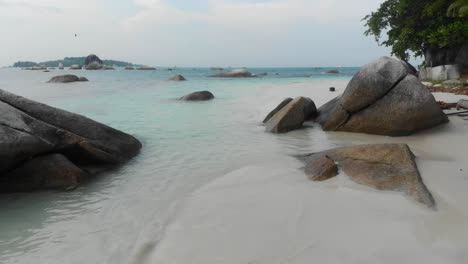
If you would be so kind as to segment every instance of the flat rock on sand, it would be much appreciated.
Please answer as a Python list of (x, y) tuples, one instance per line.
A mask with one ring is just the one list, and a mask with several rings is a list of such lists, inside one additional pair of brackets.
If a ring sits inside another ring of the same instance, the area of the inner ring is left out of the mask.
[(402, 191), (418, 202), (422, 203), (431, 208), (435, 208), (435, 202), (431, 194), (423, 182), (414, 159), (414, 155), (406, 144), (374, 144), (340, 148), (330, 150), (305, 156), (304, 158), (306, 165), (305, 173), (313, 180), (325, 180), (337, 175), (337, 168), (341, 169), (348, 176), (356, 182), (365, 185), (381, 190), (387, 190)]
[[(79, 169), (90, 166), (95, 167), (104, 167), (113, 166), (124, 162), (137, 155), (141, 147), (141, 143), (132, 136), (80, 115), (72, 113), (43, 104), (0, 90), (0, 137), (0, 182), (4, 182), (2, 191), (17, 191), (47, 188), (67, 188), (82, 179)], [(59, 186), (60, 181), (64, 186)], [(6, 189), (6, 185), (12, 187)]]

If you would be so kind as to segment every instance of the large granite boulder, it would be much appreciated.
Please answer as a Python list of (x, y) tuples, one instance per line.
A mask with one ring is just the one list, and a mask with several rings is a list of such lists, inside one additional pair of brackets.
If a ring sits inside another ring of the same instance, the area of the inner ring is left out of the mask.
[(319, 114), (316, 120), (324, 130), (341, 131), (396, 136), (408, 135), (417, 131), (433, 127), (449, 121), (447, 117), (438, 106), (432, 94), (416, 77), (410, 74), (408, 66), (402, 61), (386, 57), (383, 57), (364, 66), (355, 74), (342, 95), (325, 104), (318, 110)]
[(186, 81), (185, 77), (181, 75), (177, 75), (173, 77), (168, 80), (177, 81)]
[(102, 65), (103, 63), (103, 62), (98, 56), (94, 54), (91, 54), (87, 56), (85, 60), (85, 66), (89, 65), (90, 64), (98, 64)]
[(245, 78), (256, 77), (256, 75), (254, 75), (245, 69), (238, 69), (227, 72), (225, 72), (213, 75), (210, 77), (227, 78)]
[(435, 208), (435, 202), (433, 196), (425, 185), (418, 171), (414, 155), (406, 144), (376, 144), (374, 145), (364, 145), (334, 149), (317, 153), (306, 155), (300, 157), (306, 164), (305, 171), (308, 177), (315, 181), (321, 181), (326, 180), (337, 175), (338, 169), (342, 171), (354, 181), (358, 183), (372, 187), (379, 190), (391, 190), (404, 192), (416, 201), (422, 203), (431, 208)]
[[(0, 118), (0, 174), (1, 182), (6, 182), (16, 187), (12, 190), (23, 189), (29, 189), (55, 187), (69, 188), (70, 179), (57, 179), (71, 174), (64, 173), (64, 168), (68, 168), (72, 175), (81, 175), (66, 160), (78, 167), (83, 169), (89, 166), (96, 167), (105, 167), (119, 164), (128, 160), (137, 154), (141, 147), (141, 143), (134, 137), (80, 115), (72, 113), (52, 107), (0, 90), (0, 110), (2, 114)], [(37, 178), (43, 179), (49, 177), (54, 178), (54, 182), (65, 182), (64, 187), (59, 184), (46, 184), (41, 181), (43, 185), (38, 186), (34, 183)], [(59, 154), (65, 157), (50, 156), (52, 160), (60, 160), (60, 165), (52, 166), (49, 160), (40, 159), (54, 154)], [(35, 166), (38, 174), (29, 173)], [(48, 171), (45, 177), (42, 171)], [(9, 188), (0, 188), (7, 192)], [(83, 178), (76, 176), (72, 176), (78, 179)]]
[[(265, 128), (266, 132), (277, 133), (285, 133), (302, 127), (303, 124), (309, 117), (314, 116), (317, 110), (316, 110), (314, 102), (309, 98), (303, 97), (298, 97), (281, 107), (285, 103), (290, 99), (286, 99), (276, 108), (271, 112), (275, 112), (270, 118), (266, 117)], [(279, 111), (276, 109), (281, 108)]]
[(48, 81), (48, 83), (67, 83), (74, 82), (89, 81), (84, 77), (79, 77), (75, 75), (67, 74), (65, 75), (55, 76)]

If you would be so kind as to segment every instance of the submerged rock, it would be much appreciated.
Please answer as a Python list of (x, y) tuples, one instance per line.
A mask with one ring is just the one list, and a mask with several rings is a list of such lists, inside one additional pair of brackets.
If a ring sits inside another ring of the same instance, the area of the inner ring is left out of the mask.
[(213, 75), (210, 77), (227, 78), (244, 78), (257, 77), (245, 69), (236, 69), (238, 70), (233, 70), (229, 72), (225, 72)]
[(323, 130), (343, 131), (394, 136), (408, 135), (414, 132), (448, 122), (447, 116), (441, 111), (429, 90), (414, 76), (408, 73), (408, 68), (402, 61), (385, 57), (383, 57), (362, 67), (349, 83), (343, 95), (332, 100), (319, 108), (319, 115), (316, 121), (321, 124)]
[(84, 77), (79, 77), (75, 75), (67, 74), (68, 75), (64, 75), (56, 76), (52, 78), (47, 82), (49, 83), (66, 83), (82, 81), (87, 81), (89, 80)]
[(5, 173), (0, 181), (0, 191), (32, 191), (42, 189), (59, 189), (68, 190), (76, 188), (82, 182), (89, 177), (89, 174), (78, 167), (74, 164), (62, 154), (51, 154), (49, 155), (39, 156), (25, 162), (19, 167), (10, 172)]
[(198, 91), (193, 93), (192, 93), (179, 98), (179, 100), (190, 101), (202, 101), (211, 100), (215, 98), (213, 94), (211, 92), (207, 91)]
[[(142, 144), (134, 137), (80, 115), (72, 113), (52, 107), (0, 90), (0, 110), (2, 114), (0, 118), (0, 182), (10, 183), (2, 187), (2, 191), (14, 191), (24, 189), (49, 188), (67, 188), (73, 185), (74, 181), (79, 182), (82, 174), (77, 168), (83, 169), (88, 166), (99, 167), (119, 164), (128, 160), (138, 154)], [(4, 187), (11, 186), (11, 189)], [(38, 179), (43, 182), (38, 183)], [(56, 154), (63, 156), (54, 156)]]
[(177, 75), (173, 77), (168, 80), (177, 81), (186, 81), (185, 77), (181, 75)]
[[(265, 131), (273, 133), (285, 133), (302, 127), (303, 123), (311, 116), (315, 115), (316, 111), (315, 105), (313, 101), (309, 98), (302, 97), (298, 97), (288, 103), (267, 120), (265, 124)], [(283, 104), (289, 99), (285, 99), (282, 103)], [(282, 105), (280, 104), (277, 108), (278, 108)]]
[(334, 69), (330, 70), (329, 70), (325, 73), (332, 74), (339, 74), (340, 72), (338, 70)]
[(377, 144), (373, 145), (364, 145), (349, 147), (339, 148), (303, 156), (301, 157), (306, 164), (305, 171), (308, 177), (313, 180), (325, 180), (337, 175), (338, 168), (357, 183), (369, 186), (379, 190), (388, 190), (404, 192), (417, 202), (422, 203), (431, 208), (435, 208), (435, 202), (433, 196), (425, 185), (418, 171), (416, 163), (414, 159), (414, 155), (406, 144)]

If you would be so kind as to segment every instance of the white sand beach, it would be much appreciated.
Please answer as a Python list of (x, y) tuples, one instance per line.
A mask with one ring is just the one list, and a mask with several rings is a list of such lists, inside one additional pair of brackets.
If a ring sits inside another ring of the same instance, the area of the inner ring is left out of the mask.
[[(318, 126), (310, 128), (315, 151), (331, 147), (320, 144), (317, 138), (326, 137), (338, 146), (386, 142), (407, 143), (417, 157), (417, 162), (422, 178), (436, 199), (437, 207), (435, 211), (426, 208), (397, 192), (379, 191), (354, 183), (344, 175), (322, 182), (309, 181), (301, 168), (303, 164), (292, 157), (282, 156), (265, 163), (238, 169), (204, 186), (193, 193), (168, 228), (161, 241), (147, 259), (147, 263), (160, 263), (171, 264), (194, 263), (247, 264), (270, 263), (360, 263), (468, 263), (468, 191), (468, 150), (468, 122), (459, 117), (451, 117), (449, 124), (410, 136), (397, 138), (334, 132), (325, 135)], [(290, 87), (280, 94), (271, 95), (271, 102), (278, 102), (286, 95), (292, 95), (299, 90)], [(304, 94), (310, 96), (320, 105), (336, 93)], [(436, 93), (436, 99), (453, 102), (466, 97), (450, 94)], [(339, 92), (343, 91), (344, 82), (337, 85)], [(257, 119), (261, 120), (262, 116), (259, 110)], [(272, 105), (267, 105), (264, 110), (271, 109)], [(292, 132), (289, 136), (298, 136)]]

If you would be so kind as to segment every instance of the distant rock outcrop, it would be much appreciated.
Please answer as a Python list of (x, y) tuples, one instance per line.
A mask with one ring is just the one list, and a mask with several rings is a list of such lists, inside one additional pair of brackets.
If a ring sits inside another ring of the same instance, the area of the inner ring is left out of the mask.
[(340, 72), (336, 69), (331, 69), (333, 70), (329, 70), (325, 73), (332, 74), (339, 74)]
[(56, 76), (52, 78), (47, 82), (49, 83), (61, 83), (80, 82), (87, 81), (89, 80), (84, 77), (79, 77), (75, 75), (67, 74), (68, 75), (64, 75)]
[(379, 190), (385, 190), (402, 191), (418, 202), (422, 203), (431, 208), (435, 208), (435, 202), (432, 195), (425, 185), (418, 171), (416, 163), (414, 159), (414, 155), (406, 144), (377, 144), (373, 145), (364, 145), (334, 149), (317, 153), (301, 156), (299, 157), (306, 163), (305, 172), (310, 179), (316, 181), (324, 181), (337, 175), (339, 169), (341, 170), (355, 182), (372, 187)]
[(74, 64), (70, 66), (69, 69), (72, 70), (81, 70), (82, 69), (81, 65), (77, 64)]
[(228, 78), (244, 78), (257, 77), (245, 69), (236, 69), (238, 70), (233, 70), (229, 72), (225, 72), (213, 75), (210, 77)]
[(225, 70), (221, 67), (211, 67), (210, 70), (219, 71)]
[(73, 188), (95, 170), (117, 165), (126, 161), (138, 154), (141, 144), (136, 138), (80, 115), (55, 108), (0, 90), (0, 107), (2, 114), (0, 118), (0, 191), (28, 191), (51, 188), (66, 189)]
[(145, 66), (140, 66), (142, 67), (138, 67), (137, 70), (156, 70), (156, 68), (155, 67)]
[(98, 56), (94, 54), (91, 54), (87, 56), (84, 63), (85, 65), (86, 66), (90, 64), (98, 64), (102, 65), (103, 63), (103, 62)]
[(414, 76), (408, 73), (408, 68), (402, 61), (386, 57), (381, 58), (362, 67), (353, 77), (342, 96), (336, 98), (319, 108), (319, 115), (316, 120), (324, 130), (343, 131), (394, 136), (403, 136), (447, 122), (448, 118), (441, 110), (429, 90)]
[(135, 70), (135, 68), (131, 66), (127, 66), (123, 69), (128, 70)]
[(179, 98), (179, 100), (190, 101), (204, 101), (211, 100), (215, 98), (213, 94), (211, 92), (207, 91), (198, 91), (193, 93), (192, 93)]

